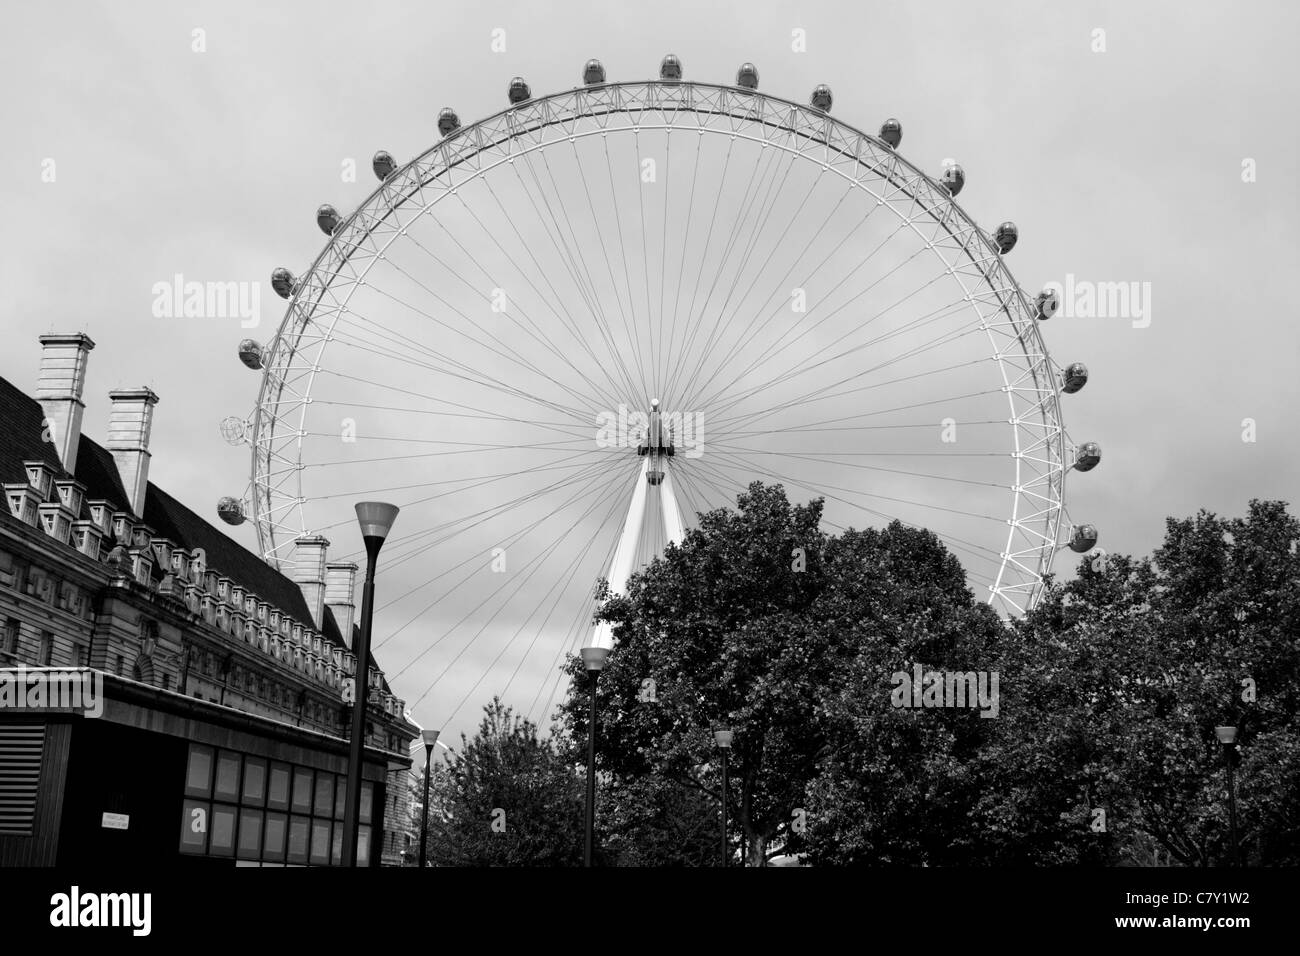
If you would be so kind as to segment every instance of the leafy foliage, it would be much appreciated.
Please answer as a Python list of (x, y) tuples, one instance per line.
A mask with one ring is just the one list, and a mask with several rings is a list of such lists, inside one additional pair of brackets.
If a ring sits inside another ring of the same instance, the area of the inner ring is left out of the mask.
[(515, 715), (498, 698), (484, 708), (484, 716), (474, 737), (452, 752), (446, 768), (440, 768), (431, 786), (428, 856), (433, 866), (576, 866), (582, 863), (584, 810), (582, 782), (570, 762), (560, 756), (551, 738), (541, 738), (535, 724)]

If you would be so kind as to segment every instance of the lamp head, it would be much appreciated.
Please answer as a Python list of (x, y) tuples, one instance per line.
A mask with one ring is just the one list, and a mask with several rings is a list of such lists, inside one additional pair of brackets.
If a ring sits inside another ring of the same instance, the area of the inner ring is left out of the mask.
[(734, 733), (728, 729), (719, 729), (714, 731), (715, 742), (720, 749), (730, 749), (733, 741)]
[(598, 672), (602, 670), (610, 652), (609, 648), (592, 646), (581, 648), (581, 656), (587, 672)]
[(388, 503), (368, 501), (356, 503), (355, 507), (362, 534), (364, 539), (377, 538), (381, 544), (388, 535), (400, 509), (396, 506)]
[(431, 750), (437, 743), (440, 731), (436, 730), (427, 730), (422, 730), (422, 738), (426, 750)]
[(1215, 731), (1220, 743), (1225, 746), (1231, 746), (1235, 744), (1237, 732), (1236, 726), (1216, 726)]

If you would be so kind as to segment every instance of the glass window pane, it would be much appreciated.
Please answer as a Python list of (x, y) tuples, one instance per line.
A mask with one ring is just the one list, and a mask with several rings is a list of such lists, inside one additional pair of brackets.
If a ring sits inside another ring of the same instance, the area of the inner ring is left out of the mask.
[(268, 794), (267, 805), (269, 809), (287, 810), (289, 801), (290, 775), (290, 767), (285, 764), (276, 763), (271, 766), (268, 785)]
[(211, 809), (208, 803), (186, 799), (184, 806), (180, 851), (184, 853), (201, 854), (206, 852)]
[(210, 853), (217, 856), (232, 856), (234, 849), (236, 815), (234, 806), (214, 805), (211, 816), (211, 830)]
[(311, 770), (295, 766), (294, 771), (292, 801), (292, 808), (295, 812), (310, 813), (312, 804), (312, 781), (313, 775)]
[(332, 814), (334, 799), (334, 775), (323, 772), (318, 772), (316, 777), (315, 798), (315, 811), (316, 816), (328, 817)]
[(333, 836), (330, 861), (331, 865), (337, 866), (341, 865), (343, 834), (344, 829), (342, 824), (335, 824), (333, 831)]
[(327, 865), (330, 849), (330, 837), (331, 825), (329, 821), (323, 820), (314, 820), (312, 825), (310, 862), (314, 865)]
[(345, 776), (339, 776), (336, 788), (335, 799), (334, 816), (336, 820), (343, 820), (345, 815), (346, 794), (347, 780)]
[(214, 798), (237, 801), (239, 790), (239, 775), (241, 758), (238, 753), (223, 750), (219, 752), (216, 768), (216, 776), (214, 790)]
[(371, 822), (371, 806), (373, 798), (374, 785), (368, 781), (363, 781), (361, 787), (361, 806), (359, 819), (361, 824), (367, 824)]
[(371, 828), (367, 826), (361, 826), (358, 831), (357, 866), (369, 866), (369, 848)]
[(263, 758), (246, 757), (244, 765), (244, 777), (242, 795), (242, 804), (261, 807), (265, 801), (266, 777), (267, 771), (266, 762)]
[(212, 755), (212, 748), (198, 745), (191, 745), (189, 749), (189, 756), (185, 790), (186, 796), (200, 796), (207, 797), (211, 796)]
[(261, 811), (249, 809), (240, 809), (240, 825), (238, 845), (238, 856), (242, 859), (258, 860), (261, 843), (263, 815)]
[(309, 818), (305, 817), (294, 816), (290, 818), (288, 845), (288, 859), (290, 863), (306, 864), (308, 856)]
[(265, 860), (282, 862), (285, 857), (285, 848), (287, 824), (287, 818), (284, 814), (272, 813), (267, 813), (264, 826), (264, 852), (263, 856)]

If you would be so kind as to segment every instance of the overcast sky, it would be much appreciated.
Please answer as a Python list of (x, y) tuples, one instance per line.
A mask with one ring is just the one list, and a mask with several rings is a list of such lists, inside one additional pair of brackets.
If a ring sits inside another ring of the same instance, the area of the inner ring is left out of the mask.
[[(1300, 332), (1293, 296), (1300, 244), (1295, 106), (1300, 94), (1295, 52), (1300, 10), (1294, 2), (927, 3), (477, 3), (219, 3), (22, 4), (6, 11), (0, 47), (3, 239), (0, 374), (34, 392), (41, 332), (84, 330), (98, 343), (89, 366), (85, 431), (104, 441), (110, 388), (149, 385), (161, 396), (154, 424), (152, 479), (206, 517), (221, 494), (243, 495), (248, 482), (248, 455), (223, 443), (216, 426), (223, 416), (249, 414), (259, 381), (234, 355), (241, 337), (271, 338), (282, 312), (266, 281), (273, 266), (305, 267), (323, 244), (313, 211), (328, 200), (346, 214), (372, 189), (368, 158), (381, 147), (402, 161), (435, 142), (438, 109), (454, 104), (465, 123), (502, 109), (509, 77), (524, 75), (537, 95), (576, 86), (585, 59), (599, 56), (613, 81), (654, 77), (663, 53), (678, 53), (689, 79), (731, 83), (742, 60), (758, 64), (763, 90), (802, 102), (819, 82), (834, 90), (834, 115), (871, 132), (891, 114), (904, 123), (902, 153), (926, 170), (953, 156), (967, 170), (963, 207), (986, 228), (1013, 218), (1022, 232), (1011, 268), (1029, 290), (1053, 280), (1150, 283), (1148, 319), (1056, 317), (1044, 329), (1054, 359), (1087, 362), (1092, 381), (1063, 407), (1070, 436), (1102, 443), (1105, 459), (1096, 471), (1069, 480), (1069, 514), (1097, 524), (1107, 551), (1146, 553), (1162, 541), (1164, 517), (1207, 509), (1240, 515), (1251, 497), (1295, 499), (1300, 476), (1295, 423)], [(238, 319), (155, 318), (152, 287), (178, 273), (199, 281), (262, 281), (262, 326), (241, 330)], [(396, 689), (413, 700), (441, 665), (431, 664)], [(360, 168), (356, 183), (341, 182), (340, 166), (351, 157)], [(795, 29), (806, 31), (806, 53), (791, 50)], [(505, 30), (505, 52), (490, 48), (496, 28)], [(1246, 418), (1255, 420), (1256, 441), (1242, 441)], [(235, 535), (254, 548), (247, 526)]]

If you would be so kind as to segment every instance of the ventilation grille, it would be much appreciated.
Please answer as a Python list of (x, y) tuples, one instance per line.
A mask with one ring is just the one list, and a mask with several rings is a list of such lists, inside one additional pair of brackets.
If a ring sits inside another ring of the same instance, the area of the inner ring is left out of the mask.
[(31, 835), (36, 807), (45, 733), (44, 724), (0, 725), (0, 833)]

